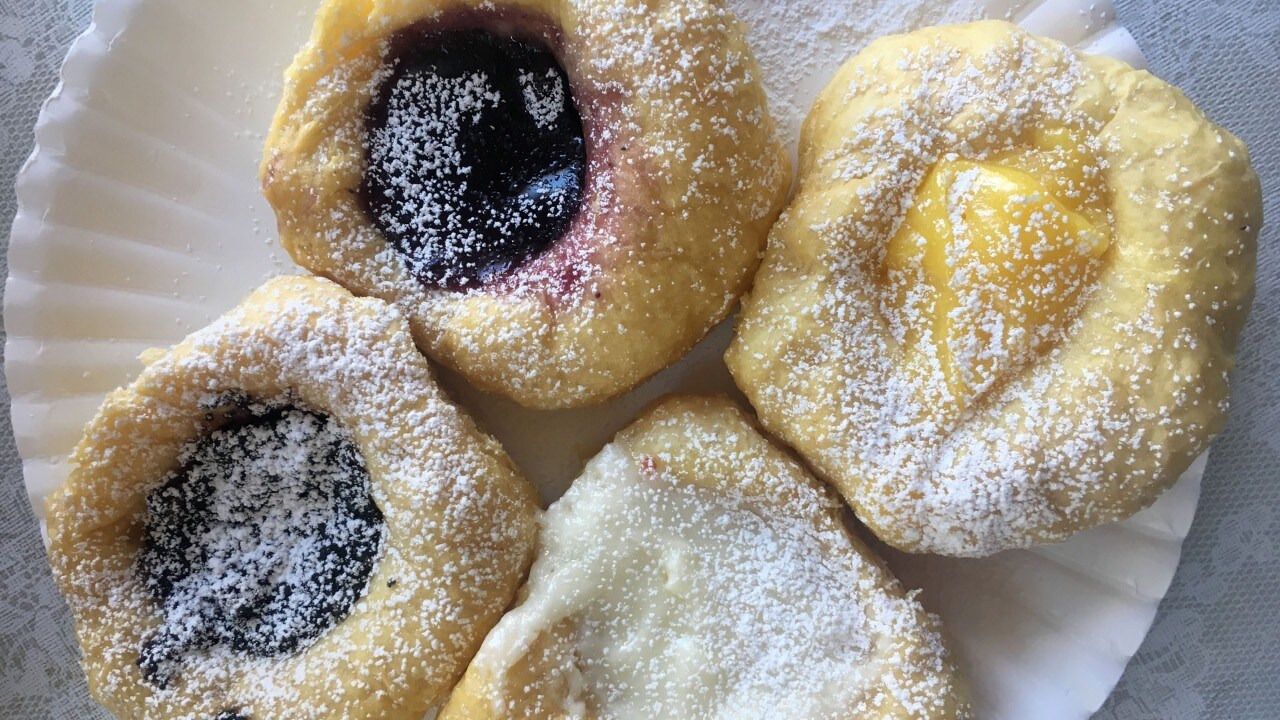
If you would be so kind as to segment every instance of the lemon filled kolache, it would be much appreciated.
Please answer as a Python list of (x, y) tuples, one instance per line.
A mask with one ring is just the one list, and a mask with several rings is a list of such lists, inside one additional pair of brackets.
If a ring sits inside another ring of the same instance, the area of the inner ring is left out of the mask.
[(1129, 516), (1153, 502), (1190, 465), (1224, 424), (1236, 343), (1251, 302), (1261, 209), (1259, 185), (1242, 142), (1210, 121), (1177, 88), (1111, 58), (1087, 55), (1002, 22), (988, 21), (881, 38), (847, 63), (818, 97), (803, 127), (798, 193), (777, 224), (725, 360), (766, 427), (787, 441), (839, 490), (878, 537), (903, 550), (977, 556), (1069, 537), (1080, 530)]
[(480, 388), (540, 408), (579, 406), (619, 395), (680, 357), (726, 316), (750, 281), (769, 227), (786, 199), (790, 167), (766, 107), (758, 69), (737, 20), (718, 1), (548, 0), (529, 2), (326, 0), (318, 13), (314, 33), (287, 73), (284, 95), (267, 140), (261, 165), (262, 190), (276, 211), (282, 244), (299, 264), (354, 291), (391, 301), (406, 315), (421, 349)]
[(326, 280), (290, 276), (270, 281), (234, 310), (168, 351), (150, 351), (138, 380), (108, 396), (76, 450), (72, 475), (48, 500), (51, 566), (73, 616), (91, 694), (119, 718), (197, 718), (248, 720), (284, 717), (416, 718), (443, 700), (489, 628), (510, 602), (532, 556), (538, 510), (536, 495), (499, 446), (438, 391), (402, 317), (379, 299), (358, 299)]

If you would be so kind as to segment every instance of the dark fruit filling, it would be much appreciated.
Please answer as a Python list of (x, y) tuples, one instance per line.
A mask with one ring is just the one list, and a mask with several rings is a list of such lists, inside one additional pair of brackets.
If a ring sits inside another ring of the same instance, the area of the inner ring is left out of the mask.
[(336, 625), (363, 593), (381, 548), (386, 529), (381, 512), (372, 500), (366, 464), (348, 433), (328, 416), (295, 407), (248, 406), (226, 415), (221, 427), (188, 444), (182, 452), (180, 468), (149, 494), (138, 574), (150, 594), (162, 607), (162, 624), (143, 642), (138, 663), (148, 681), (163, 688), (176, 676), (185, 654), (222, 646), (255, 658), (292, 654)]
[(480, 30), (410, 30), (393, 37), (386, 65), (386, 75), (367, 113), (366, 169), (358, 192), (364, 211), (423, 285), (456, 289), (472, 288), (529, 260), (564, 234), (581, 206), (586, 158), (582, 123), (573, 102), (567, 77), (551, 52), (539, 46)]

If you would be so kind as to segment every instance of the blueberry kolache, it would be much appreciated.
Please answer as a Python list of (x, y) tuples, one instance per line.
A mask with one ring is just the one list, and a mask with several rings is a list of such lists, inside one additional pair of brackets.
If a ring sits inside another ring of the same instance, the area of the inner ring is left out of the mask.
[(441, 703), (487, 632), (510, 603), (532, 557), (538, 511), (536, 494), (498, 445), (439, 392), (401, 314), (378, 299), (359, 299), (326, 279), (290, 277), (271, 280), (234, 310), (167, 351), (149, 351), (139, 379), (109, 395), (74, 453), (72, 475), (48, 500), (51, 566), (73, 615), (91, 693), (120, 718), (418, 718)]
[(781, 436), (836, 486), (878, 537), (903, 550), (974, 556), (1064, 539), (1086, 528), (1127, 517), (1150, 504), (1180, 476), (1224, 425), (1236, 344), (1253, 296), (1257, 236), (1262, 219), (1259, 183), (1242, 142), (1210, 121), (1175, 87), (1113, 59), (1088, 55), (1002, 22), (988, 21), (881, 38), (847, 63), (818, 97), (803, 127), (797, 195), (771, 232), (766, 257), (743, 309), (726, 363), (766, 427)]
[(477, 386), (534, 407), (569, 407), (601, 401), (629, 389), (678, 358), (725, 317), (751, 279), (767, 234), (790, 186), (790, 165), (769, 116), (757, 66), (736, 20), (717, 0), (382, 1), (326, 0), (318, 13), (312, 36), (287, 73), (284, 95), (267, 140), (261, 167), (261, 186), (276, 212), (282, 244), (299, 264), (362, 295), (382, 297), (406, 314), (420, 349)]
[(591, 460), (564, 496), (544, 513), (538, 553), (519, 602), (493, 629), (439, 716), (440, 720), (484, 720), (573, 718), (731, 720), (763, 718), (898, 720), (956, 720), (973, 717), (966, 683), (956, 668), (938, 624), (846, 527), (839, 499), (782, 449), (765, 438), (742, 411), (724, 397), (670, 397), (643, 414)]

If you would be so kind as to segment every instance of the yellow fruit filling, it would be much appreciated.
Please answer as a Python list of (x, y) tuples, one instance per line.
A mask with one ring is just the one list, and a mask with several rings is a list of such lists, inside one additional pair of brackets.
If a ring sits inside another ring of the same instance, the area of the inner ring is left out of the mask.
[(945, 159), (935, 164), (925, 177), (899, 231), (888, 244), (884, 264), (891, 311), (903, 319), (903, 340), (914, 349), (915, 361), (940, 368), (952, 396), (961, 408), (991, 387), (999, 378), (1046, 348), (1069, 326), (1096, 278), (1109, 243), (1109, 223), (1097, 165), (1075, 133), (1064, 129), (1045, 129), (1036, 134), (1029, 148), (1005, 151), (982, 160)]

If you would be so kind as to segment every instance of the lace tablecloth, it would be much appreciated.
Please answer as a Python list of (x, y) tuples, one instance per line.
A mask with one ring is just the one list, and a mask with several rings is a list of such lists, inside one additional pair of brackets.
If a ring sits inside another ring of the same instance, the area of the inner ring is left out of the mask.
[[(1117, 0), (1122, 21), (1138, 39), (1155, 73), (1180, 86), (1216, 120), (1246, 140), (1263, 181), (1269, 224), (1261, 239), (1258, 295), (1240, 353), (1231, 425), (1212, 452), (1200, 508), (1184, 550), (1182, 564), (1150, 634), (1099, 718), (1181, 720), (1273, 720), (1280, 717), (1280, 468), (1280, 247), (1280, 74), (1280, 4), (1273, 0)], [(7, 413), (0, 413), (0, 719), (106, 717), (89, 698), (76, 659), (76, 647), (67, 610), (55, 590), (25, 491)], [(92, 0), (0, 0), (0, 185), (0, 227), (8, 228), (16, 209), (11, 180), (31, 150), (33, 125), (41, 103), (55, 85), (58, 66), (71, 40), (88, 24)]]

